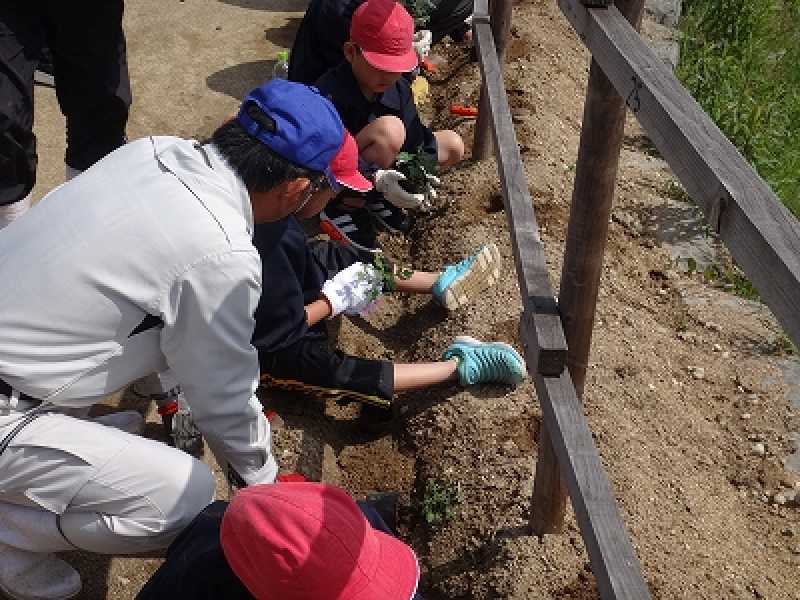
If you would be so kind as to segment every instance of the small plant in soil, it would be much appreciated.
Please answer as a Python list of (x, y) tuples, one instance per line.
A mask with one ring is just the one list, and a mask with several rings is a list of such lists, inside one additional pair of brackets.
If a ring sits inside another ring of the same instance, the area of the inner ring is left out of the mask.
[(455, 515), (455, 508), (459, 501), (459, 492), (456, 486), (448, 482), (438, 479), (429, 479), (426, 483), (423, 499), (422, 508), (423, 517), (428, 525), (435, 526), (441, 525), (451, 520)]
[(729, 265), (711, 264), (706, 267), (703, 272), (703, 277), (706, 283), (712, 283), (717, 282), (737, 296), (750, 300), (760, 301), (759, 293), (742, 271), (735, 265)]
[(437, 160), (435, 156), (427, 152), (421, 147), (414, 152), (403, 152), (399, 153), (396, 162), (396, 169), (406, 176), (406, 181), (401, 181), (400, 184), (408, 193), (419, 193), (426, 194), (430, 193), (430, 183), (426, 175), (435, 175), (437, 168)]
[(362, 281), (368, 281), (372, 286), (368, 295), (370, 301), (374, 301), (378, 299), (383, 292), (396, 290), (397, 280), (408, 280), (413, 273), (413, 269), (392, 264), (385, 258), (382, 253), (376, 253), (373, 262), (373, 266), (376, 272), (374, 276), (370, 274), (365, 270), (358, 274), (358, 279)]
[(435, 3), (431, 0), (402, 0), (402, 4), (413, 18), (416, 30), (425, 29), (435, 8)]

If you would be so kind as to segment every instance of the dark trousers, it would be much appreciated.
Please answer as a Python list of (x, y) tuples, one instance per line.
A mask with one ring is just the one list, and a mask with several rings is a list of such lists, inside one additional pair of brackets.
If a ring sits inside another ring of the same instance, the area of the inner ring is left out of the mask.
[[(391, 400), (393, 395), (394, 383), (394, 368), (392, 362), (353, 356), (331, 348), (326, 336), (321, 335), (317, 337), (306, 336), (287, 347), (270, 353), (260, 353), (259, 359), (262, 372), (267, 373), (276, 378), (303, 382), (311, 385), (333, 389), (347, 390)], [(324, 324), (319, 324), (320, 328), (324, 328)], [(320, 333), (316, 328), (312, 331)]]
[(461, 36), (466, 29), (464, 21), (473, 11), (474, 0), (440, 0), (438, 4), (431, 14), (430, 19), (426, 27), (432, 32), (433, 43), (437, 43), (447, 35), (456, 36)]
[(0, 206), (20, 200), (30, 192), (35, 182), (37, 158), (35, 137), (32, 132), (33, 116), (33, 74), (41, 58), (42, 49), (48, 47), (52, 56), (57, 97), (62, 113), (66, 116), (67, 145), (65, 163), (82, 171), (125, 142), (125, 130), (131, 98), (124, 34), (122, 28), (123, 0), (83, 0), (76, 2), (61, 0), (3, 0), (0, 4)]

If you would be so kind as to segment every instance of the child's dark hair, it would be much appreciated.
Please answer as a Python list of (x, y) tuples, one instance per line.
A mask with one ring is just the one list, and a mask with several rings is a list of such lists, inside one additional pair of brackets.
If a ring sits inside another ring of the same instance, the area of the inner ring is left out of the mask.
[(300, 178), (316, 179), (323, 174), (298, 166), (279, 155), (257, 139), (247, 133), (237, 120), (233, 119), (220, 126), (203, 144), (213, 144), (231, 167), (243, 181), (248, 190), (252, 192), (266, 192), (285, 181)]

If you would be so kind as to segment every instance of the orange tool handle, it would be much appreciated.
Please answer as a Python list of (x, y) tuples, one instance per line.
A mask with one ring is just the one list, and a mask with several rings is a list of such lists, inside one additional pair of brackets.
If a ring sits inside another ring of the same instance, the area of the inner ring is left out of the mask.
[(425, 71), (431, 73), (435, 72), (437, 69), (436, 65), (429, 60), (430, 59), (424, 58), (420, 63), (420, 67)]
[(478, 109), (476, 107), (457, 104), (452, 104), (450, 107), (450, 113), (454, 115), (472, 117), (477, 117), (478, 113)]

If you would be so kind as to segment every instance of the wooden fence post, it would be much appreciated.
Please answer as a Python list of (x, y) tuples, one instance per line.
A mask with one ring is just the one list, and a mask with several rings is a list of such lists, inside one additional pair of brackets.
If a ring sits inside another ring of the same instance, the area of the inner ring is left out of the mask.
[[(625, 102), (596, 62), (592, 58), (585, 104), (559, 297), (559, 306), (568, 347), (567, 365), (578, 397), (582, 397), (589, 354), (596, 303), (620, 152), (624, 130)], [(566, 505), (566, 492), (543, 420), (540, 430), (536, 477), (534, 485), (532, 530), (538, 535), (561, 531)], [(637, 31), (641, 24), (644, 0), (616, 0), (616, 6)]]
[[(490, 23), (502, 74), (502, 69), (505, 59), (507, 40), (510, 32), (512, 17), (512, 0), (490, 0)], [(472, 153), (472, 158), (478, 160), (487, 158), (491, 148), (491, 135), (490, 130), (491, 124), (490, 111), (485, 84), (481, 85), (478, 115), (475, 126)]]

